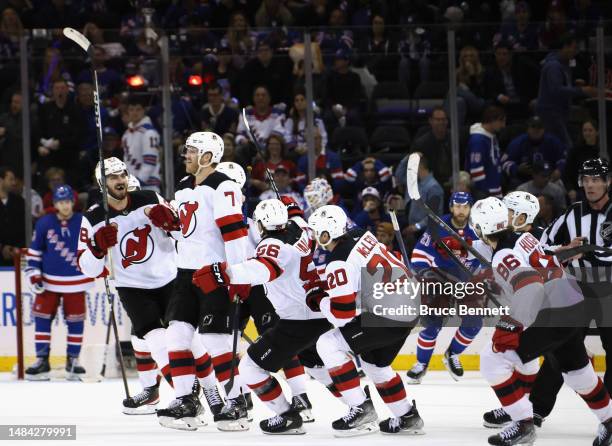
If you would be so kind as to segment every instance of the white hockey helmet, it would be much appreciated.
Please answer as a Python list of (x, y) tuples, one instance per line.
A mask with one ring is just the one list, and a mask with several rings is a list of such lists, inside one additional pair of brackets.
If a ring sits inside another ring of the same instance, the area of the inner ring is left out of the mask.
[[(104, 159), (104, 163), (105, 177), (111, 175), (115, 174), (119, 174), (125, 171), (126, 173), (128, 172), (126, 164), (118, 158), (114, 157), (109, 157), (111, 158)], [(100, 162), (98, 162), (95, 169), (95, 176), (97, 181), (100, 188), (102, 188), (102, 179), (100, 175)]]
[(471, 210), (470, 218), (472, 226), (481, 237), (491, 235), (502, 231), (508, 228), (509, 222), (508, 213), (508, 209), (504, 203), (499, 199), (494, 197), (489, 197), (478, 201), (474, 205)]
[[(520, 229), (528, 225), (533, 223), (540, 210), (539, 200), (532, 194), (528, 192), (518, 191), (508, 193), (503, 199), (503, 202), (510, 211), (511, 209), (514, 213), (512, 220), (510, 223), (514, 229)], [(525, 223), (519, 226), (515, 223), (521, 214), (525, 214), (526, 218)]]
[[(309, 217), (308, 222), (309, 226), (313, 229), (315, 238), (318, 244), (324, 247), (334, 240), (344, 235), (347, 231), (347, 217), (343, 209), (334, 205), (325, 205), (313, 211), (315, 212)], [(326, 244), (321, 242), (321, 237), (326, 231), (330, 237)]]
[(253, 219), (255, 222), (261, 235), (263, 235), (263, 230), (273, 231), (282, 229), (288, 224), (288, 212), (286, 207), (279, 199), (267, 199), (258, 203), (253, 214)]
[(139, 180), (132, 174), (130, 174), (128, 178), (128, 188), (127, 186), (128, 191), (134, 191), (139, 190), (141, 189), (141, 185)]
[(239, 184), (240, 188), (243, 188), (246, 182), (246, 175), (244, 169), (238, 164), (234, 162), (220, 162), (216, 167), (216, 171), (220, 172), (228, 176), (232, 180)]
[(304, 197), (310, 208), (316, 209), (329, 203), (333, 197), (333, 190), (325, 178), (315, 178), (304, 188)]
[(197, 150), (198, 156), (198, 165), (202, 156), (206, 153), (211, 153), (211, 160), (209, 164), (205, 166), (200, 164), (201, 167), (208, 167), (209, 165), (221, 162), (224, 151), (224, 143), (222, 137), (213, 132), (197, 132), (190, 134), (185, 143), (185, 149), (193, 148)]

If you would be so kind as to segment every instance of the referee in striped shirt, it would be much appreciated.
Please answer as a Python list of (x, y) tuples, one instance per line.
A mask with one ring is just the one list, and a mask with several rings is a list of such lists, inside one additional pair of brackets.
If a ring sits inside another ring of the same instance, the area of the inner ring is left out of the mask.
[[(611, 181), (608, 161), (598, 158), (585, 161), (579, 171), (579, 186), (583, 188), (585, 200), (574, 203), (567, 211), (553, 222), (543, 233), (541, 243), (557, 253), (567, 249), (585, 245), (596, 245), (600, 247), (612, 248), (612, 201), (609, 196)], [(606, 371), (603, 382), (608, 389), (612, 389), (612, 254), (595, 251), (588, 251), (570, 258), (568, 266), (569, 273), (574, 274), (585, 297), (589, 318), (596, 320), (602, 344), (606, 353)], [(530, 397), (534, 411), (534, 416), (544, 418), (552, 411), (557, 394), (563, 383), (563, 378), (553, 359), (546, 357), (535, 382)]]

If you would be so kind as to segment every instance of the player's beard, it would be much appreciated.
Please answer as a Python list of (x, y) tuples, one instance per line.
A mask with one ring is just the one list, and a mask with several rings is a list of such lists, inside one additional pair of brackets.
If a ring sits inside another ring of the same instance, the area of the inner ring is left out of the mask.
[(122, 201), (127, 195), (127, 183), (125, 184), (121, 183), (121, 184), (116, 185), (112, 188), (108, 188), (108, 195), (112, 198), (117, 201)]

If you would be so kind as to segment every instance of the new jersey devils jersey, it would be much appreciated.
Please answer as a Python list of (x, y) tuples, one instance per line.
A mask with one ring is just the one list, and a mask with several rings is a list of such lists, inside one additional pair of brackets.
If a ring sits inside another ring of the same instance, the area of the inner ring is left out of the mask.
[(281, 319), (304, 320), (322, 318), (323, 314), (313, 312), (306, 304), (306, 293), (318, 278), (315, 267), (312, 261), (312, 240), (308, 231), (303, 230), (295, 221), (289, 221), (286, 230), (264, 237), (257, 246), (255, 257), (241, 263), (230, 265), (228, 272), (231, 283), (238, 284), (264, 285), (267, 296)]
[[(163, 198), (153, 191), (136, 191), (128, 193), (128, 205), (124, 210), (118, 211), (109, 206), (109, 221), (116, 224), (118, 229), (118, 242), (111, 250), (112, 263), (115, 283), (117, 287), (126, 287), (148, 289), (158, 288), (168, 283), (176, 277), (177, 271), (175, 259), (176, 255), (174, 240), (164, 231), (154, 226), (145, 214), (145, 209), (159, 203), (164, 202)], [(97, 258), (90, 249), (95, 232), (105, 224), (103, 207), (97, 204), (91, 207), (85, 214), (82, 220), (79, 240), (78, 263), (80, 269), (87, 277), (98, 277), (104, 271), (104, 258)]]
[[(340, 239), (338, 244), (331, 253), (328, 264), (325, 269), (325, 279), (327, 283), (328, 297), (323, 298), (320, 305), (321, 310), (332, 324), (337, 327), (342, 327), (360, 314), (360, 304), (363, 299), (362, 292), (362, 270), (366, 271), (377, 278), (374, 281), (392, 282), (398, 279), (403, 281), (412, 277), (405, 265), (386, 249), (371, 232), (353, 229)], [(383, 273), (381, 278), (376, 277), (378, 273)], [(414, 302), (418, 301), (418, 296), (414, 296)]]
[(246, 259), (248, 247), (248, 231), (243, 219), (242, 206), (242, 193), (238, 184), (222, 173), (214, 171), (201, 183), (196, 185), (194, 176), (190, 175), (182, 179), (172, 203), (179, 215), (181, 226), (181, 230), (172, 232), (172, 236), (177, 240), (177, 267), (184, 269), (197, 270), (203, 266), (217, 262), (226, 261), (230, 264), (239, 263)]

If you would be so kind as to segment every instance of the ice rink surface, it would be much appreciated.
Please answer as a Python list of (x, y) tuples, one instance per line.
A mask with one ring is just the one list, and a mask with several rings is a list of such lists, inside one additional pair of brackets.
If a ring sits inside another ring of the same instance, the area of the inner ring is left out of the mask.
[[(494, 434), (496, 430), (482, 428), (482, 412), (499, 406), (494, 394), (477, 372), (468, 372), (461, 382), (454, 382), (446, 372), (428, 372), (422, 385), (407, 386), (409, 397), (416, 400), (417, 406), (425, 424), (425, 436), (384, 436), (379, 433), (360, 437), (340, 439), (333, 437), (330, 422), (346, 413), (345, 406), (336, 400), (317, 382), (310, 380), (308, 387), (316, 422), (305, 425), (306, 434), (298, 436), (269, 436), (261, 433), (257, 422), (272, 415), (254, 396), (254, 420), (248, 432), (227, 433), (217, 431), (211, 419), (209, 425), (194, 432), (170, 430), (159, 426), (154, 415), (138, 416), (126, 416), (121, 413), (123, 387), (120, 380), (114, 379), (99, 383), (51, 382), (17, 382), (8, 374), (0, 374), (0, 425), (45, 424), (75, 424), (77, 431), (77, 441), (44, 441), (43, 445), (125, 445), (168, 446), (199, 445), (247, 446), (274, 445), (284, 446), (349, 445), (387, 445), (392, 444), (429, 445), (486, 445), (488, 436)], [(598, 422), (585, 405), (569, 388), (563, 387), (554, 411), (537, 432), (536, 445), (590, 445), (596, 434)], [(379, 419), (386, 418), (389, 414), (376, 393), (374, 397)], [(171, 389), (162, 382), (162, 408), (172, 397)], [(137, 379), (130, 379), (130, 390), (137, 393), (140, 389)], [(14, 444), (27, 445), (35, 442), (15, 441)], [(0, 446), (12, 444), (8, 441), (0, 441)]]

